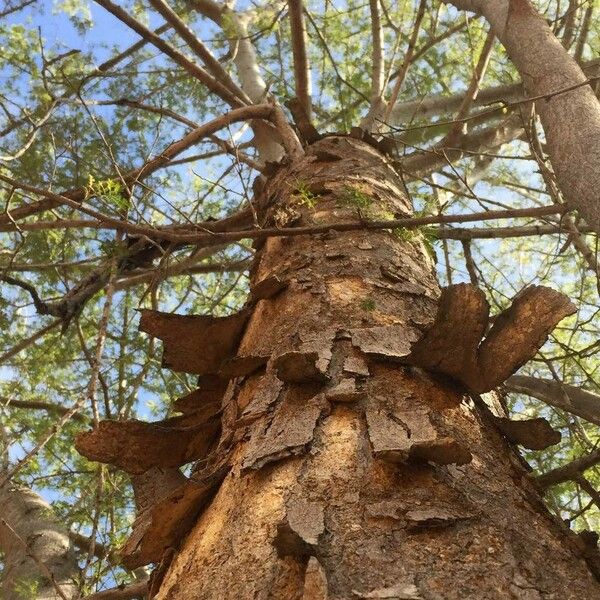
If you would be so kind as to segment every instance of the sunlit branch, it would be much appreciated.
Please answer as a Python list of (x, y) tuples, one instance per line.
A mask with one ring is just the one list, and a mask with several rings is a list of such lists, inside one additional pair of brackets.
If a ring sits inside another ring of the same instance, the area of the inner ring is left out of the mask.
[(95, 0), (95, 1), (143, 38), (156, 47), (192, 76), (208, 88), (212, 92), (229, 104), (232, 108), (238, 108), (246, 104), (241, 100), (222, 83), (202, 68), (191, 61), (184, 55), (162, 39), (158, 35), (141, 23), (132, 17), (124, 10), (110, 0)]
[(165, 19), (204, 63), (208, 69), (217, 80), (221, 82), (245, 104), (251, 104), (252, 100), (248, 96), (231, 78), (220, 63), (203, 43), (185, 23), (170, 7), (164, 0), (150, 0), (151, 4)]
[(310, 70), (306, 47), (306, 29), (304, 21), (303, 8), (303, 4), (302, 0), (288, 0), (288, 5), (291, 35), (296, 94), (307, 117), (310, 119), (311, 113), (311, 87)]

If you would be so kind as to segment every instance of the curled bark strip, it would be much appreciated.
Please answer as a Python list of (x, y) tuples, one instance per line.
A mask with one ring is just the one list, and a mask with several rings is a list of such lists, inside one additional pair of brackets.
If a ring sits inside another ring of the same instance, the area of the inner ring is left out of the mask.
[(350, 332), (353, 345), (361, 350), (368, 355), (378, 359), (398, 362), (406, 358), (410, 353), (412, 343), (416, 341), (416, 334), (404, 325), (393, 325), (389, 326), (379, 326), (361, 329), (352, 329)]
[(257, 427), (252, 434), (242, 465), (243, 470), (258, 470), (266, 464), (303, 453), (312, 441), (317, 422), (330, 406), (322, 394), (315, 396), (307, 401), (304, 395), (298, 390), (293, 389), (288, 391), (282, 402), (277, 406), (271, 424), (264, 425), (262, 421), (257, 422)]
[(367, 363), (362, 356), (348, 356), (344, 361), (343, 368), (343, 372), (353, 376), (365, 378), (369, 376), (370, 372)]
[(220, 375), (227, 378), (232, 378), (245, 376), (253, 373), (265, 365), (270, 357), (266, 356), (255, 356), (250, 355), (246, 356), (238, 356), (228, 360), (223, 363), (220, 370)]
[(302, 600), (328, 600), (329, 596), (328, 591), (328, 586), (327, 577), (324, 569), (316, 557), (310, 556), (305, 573), (304, 586)]
[(439, 304), (435, 322), (413, 347), (407, 361), (411, 364), (452, 377), (474, 392), (483, 393), (495, 388), (535, 354), (545, 341), (551, 330), (566, 316), (576, 311), (575, 307), (566, 296), (549, 288), (541, 286), (531, 286), (526, 288), (515, 298), (511, 307), (498, 316), (486, 338), (479, 344), (488, 324), (489, 308), (482, 291), (469, 284), (458, 284), (444, 289)]
[(538, 418), (526, 420), (512, 420), (505, 418), (495, 418), (494, 421), (497, 426), (510, 442), (521, 445), (532, 450), (542, 450), (548, 447), (559, 443), (561, 439), (561, 433), (553, 429), (546, 419), (542, 418)]
[(160, 500), (166, 497), (185, 482), (187, 478), (180, 472), (178, 468), (172, 467), (168, 468), (152, 467), (143, 473), (131, 475), (131, 481), (134, 492), (136, 511), (138, 514), (149, 509)]
[(249, 395), (247, 397), (244, 390), (238, 397), (238, 402), (241, 412), (239, 416), (237, 425), (243, 425), (252, 422), (266, 414), (277, 400), (283, 388), (284, 384), (275, 374), (273, 371), (267, 371), (255, 387), (251, 387)]
[(251, 290), (253, 300), (267, 299), (273, 297), (287, 287), (288, 283), (276, 275), (270, 275), (257, 283)]
[(228, 317), (196, 316), (188, 316), (164, 313), (145, 309), (141, 311), (140, 330), (162, 340), (164, 344), (163, 359), (163, 367), (178, 371), (203, 375), (218, 373), (223, 362), (234, 356), (250, 313), (246, 309)]
[(148, 585), (148, 591), (147, 595), (149, 599), (153, 599), (158, 592), (169, 568), (176, 554), (175, 548), (168, 548), (163, 554), (159, 563), (152, 572), (149, 578)]
[(349, 403), (355, 402), (365, 397), (364, 393), (356, 387), (356, 380), (352, 378), (344, 378), (336, 385), (326, 391), (326, 397), (330, 402)]
[(564, 295), (549, 288), (540, 286), (531, 286), (524, 289), (513, 301), (511, 307), (499, 316), (480, 347), (479, 358), (480, 370), (485, 374), (490, 389), (504, 381), (537, 352), (559, 321), (576, 311), (574, 304)]
[(477, 385), (472, 375), (477, 372), (477, 348), (484, 334), (488, 322), (489, 306), (482, 291), (472, 285), (461, 284), (445, 288), (440, 299), (435, 322), (420, 340), (413, 346), (409, 360), (412, 364), (459, 378), (455, 374), (464, 374), (464, 379), (469, 378), (468, 384)]
[(412, 459), (431, 461), (437, 464), (465, 464), (471, 461), (472, 457), (470, 452), (461, 444), (450, 436), (439, 434), (434, 427), (426, 410), (418, 407), (410, 411), (403, 411), (401, 416), (386, 408), (383, 403), (375, 402), (367, 408), (366, 415), (368, 434), (375, 455), (390, 462), (401, 462)]
[(404, 517), (407, 523), (407, 529), (412, 532), (435, 528), (443, 528), (451, 526), (460, 521), (471, 519), (474, 515), (470, 513), (458, 513), (446, 510), (442, 508), (426, 508), (422, 509), (409, 510), (405, 513)]
[(274, 541), (279, 556), (288, 556), (301, 557), (311, 554), (312, 548), (318, 544), (319, 538), (325, 529), (324, 522), (324, 506), (317, 502), (312, 502), (299, 498), (294, 498), (286, 504), (286, 517), (277, 527), (277, 534)]
[(290, 383), (319, 382), (326, 382), (328, 379), (326, 371), (329, 361), (316, 351), (307, 352), (295, 351), (289, 351), (277, 357), (274, 362), (274, 367), (280, 380)]
[(418, 600), (425, 600), (423, 596), (421, 596), (417, 587), (413, 582), (401, 582), (391, 587), (375, 589), (369, 592), (360, 592), (356, 590), (353, 590), (353, 594), (355, 594), (356, 598), (363, 599)]
[(131, 474), (140, 474), (154, 467), (176, 467), (204, 457), (215, 439), (220, 429), (220, 421), (217, 417), (219, 407), (213, 404), (213, 412), (208, 414), (196, 413), (187, 416), (171, 418), (160, 422), (150, 423), (135, 420), (119, 421), (102, 421), (95, 430), (78, 435), (75, 443), (77, 451), (89, 459), (113, 465)]
[(156, 503), (149, 509), (140, 513), (134, 522), (132, 534), (121, 549), (122, 563), (131, 570), (153, 562), (158, 563), (169, 548), (177, 547), (184, 536), (194, 523), (201, 512), (229, 471), (226, 456), (218, 464), (199, 474), (174, 490), (167, 496)]
[(226, 380), (221, 380), (223, 385), (212, 389), (208, 389), (204, 387), (195, 390), (184, 396), (177, 399), (172, 403), (173, 409), (186, 415), (193, 413), (212, 414), (216, 414), (221, 404), (221, 401), (224, 394), (227, 382)]

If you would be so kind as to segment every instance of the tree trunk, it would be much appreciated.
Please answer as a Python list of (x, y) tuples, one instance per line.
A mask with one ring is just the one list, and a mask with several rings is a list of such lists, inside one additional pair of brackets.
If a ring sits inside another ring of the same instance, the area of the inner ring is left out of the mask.
[(51, 506), (37, 494), (28, 488), (5, 485), (0, 490), (0, 549), (4, 554), (4, 569), (2, 576), (1, 599), (6, 600), (24, 600), (28, 599), (43, 600), (70, 600), (78, 595), (77, 579), (79, 572), (76, 557), (70, 542), (68, 531), (61, 525), (53, 514)]
[[(223, 439), (232, 443), (231, 470), (189, 534), (167, 572), (157, 597), (164, 600), (215, 599), (348, 599), (352, 598), (463, 599), (469, 598), (578, 599), (598, 597), (600, 590), (581, 556), (583, 552), (574, 535), (548, 513), (516, 452), (491, 424), (489, 411), (477, 409), (466, 392), (455, 384), (404, 363), (409, 348), (435, 316), (440, 292), (430, 256), (419, 233), (358, 231), (350, 233), (267, 239), (251, 278), (255, 307), (238, 351), (238, 364), (267, 363), (256, 372), (230, 381), (223, 403)], [(380, 154), (366, 143), (347, 137), (328, 137), (308, 148), (306, 156), (275, 171), (262, 191), (263, 205), (257, 207), (270, 225), (323, 223), (392, 214), (403, 216), (412, 213), (401, 178)]]

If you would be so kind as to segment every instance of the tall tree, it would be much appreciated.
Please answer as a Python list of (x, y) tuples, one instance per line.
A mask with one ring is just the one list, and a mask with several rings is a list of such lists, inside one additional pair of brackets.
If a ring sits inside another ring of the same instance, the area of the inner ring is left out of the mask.
[(595, 2), (475, 1), (323, 4), (297, 1), (240, 5), (205, 0), (125, 2), (83, 0), (58, 4), (13, 2), (4, 9), (0, 143), (2, 262), (3, 463), (0, 490), (16, 506), (27, 497), (43, 511), (29, 523), (16, 508), (0, 516), (4, 593), (7, 597), (86, 598), (592, 598), (598, 594), (598, 422), (598, 267), (600, 128), (597, 53), (600, 31)]

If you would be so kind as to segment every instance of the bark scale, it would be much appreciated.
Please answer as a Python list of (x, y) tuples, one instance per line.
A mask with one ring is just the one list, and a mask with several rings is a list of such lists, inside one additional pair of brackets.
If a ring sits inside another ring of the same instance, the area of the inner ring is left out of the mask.
[[(549, 514), (515, 451), (458, 385), (404, 363), (409, 348), (435, 316), (439, 294), (433, 263), (420, 237), (405, 232), (358, 232), (266, 240), (251, 278), (255, 294), (273, 280), (282, 283), (256, 303), (238, 351), (238, 361), (264, 365), (251, 374), (231, 380), (223, 399), (222, 436), (232, 446), (232, 467), (171, 563), (156, 598), (162, 599), (305, 599), (397, 598), (430, 600), (475, 598), (576, 599), (598, 597), (600, 590), (581, 557), (582, 551), (571, 534)], [(268, 224), (319, 224), (367, 216), (408, 215), (412, 212), (401, 178), (375, 149), (353, 138), (329, 137), (309, 147), (305, 156), (279, 168), (266, 184), (264, 215)]]

